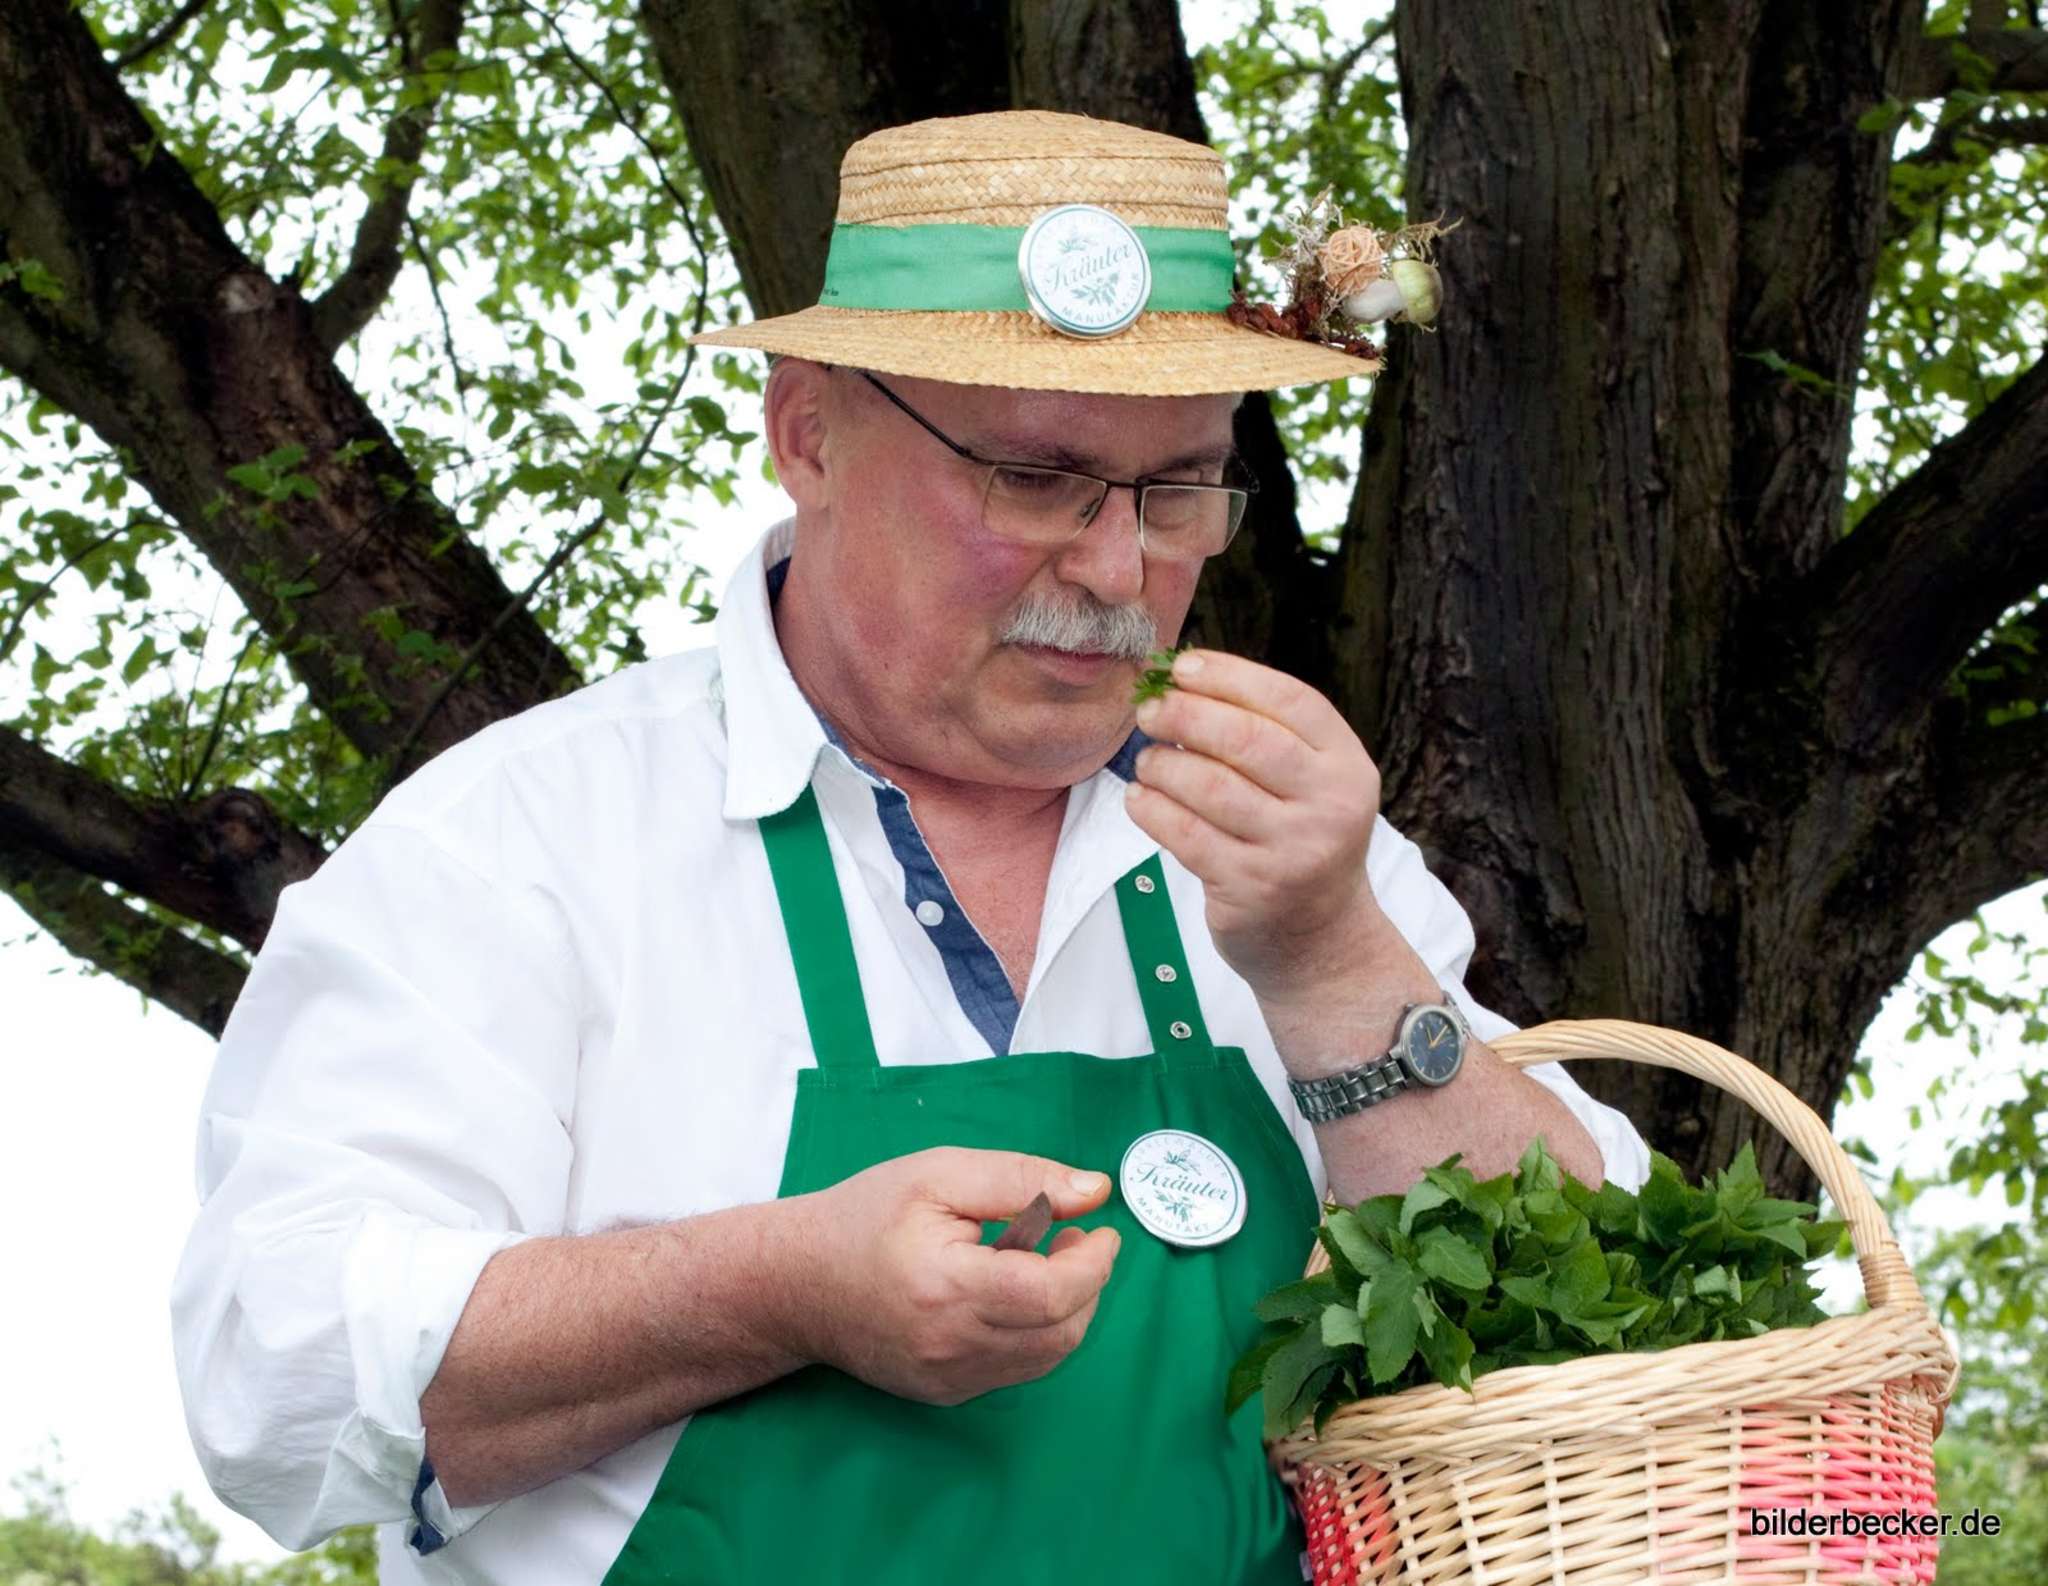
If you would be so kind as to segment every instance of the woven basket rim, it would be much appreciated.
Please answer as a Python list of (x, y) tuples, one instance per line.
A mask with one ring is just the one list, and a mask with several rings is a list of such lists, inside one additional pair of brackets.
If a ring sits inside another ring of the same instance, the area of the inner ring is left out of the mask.
[[(1958, 1367), (1952, 1350), (1924, 1303), (1902, 1300), (1851, 1315), (1830, 1317), (1804, 1328), (1778, 1328), (1750, 1338), (1697, 1341), (1667, 1349), (1593, 1353), (1562, 1362), (1505, 1367), (1475, 1379), (1473, 1392), (1432, 1383), (1354, 1401), (1333, 1412), (1320, 1438), (1311, 1431), (1312, 1418), (1270, 1443), (1290, 1457), (1312, 1462), (1315, 1448), (1343, 1437), (1371, 1436), (1376, 1423), (1437, 1412), (1445, 1413), (1444, 1439), (1468, 1435), (1470, 1424), (1521, 1389), (1540, 1386), (1552, 1393), (1573, 1392), (1574, 1404), (1569, 1428), (1560, 1417), (1556, 1431), (1584, 1435), (1598, 1424), (1604, 1397), (1616, 1410), (1639, 1401), (1599, 1393), (1600, 1388), (1640, 1382), (1644, 1372), (1653, 1369), (1667, 1377), (1692, 1365), (1718, 1364), (1752, 1354), (1790, 1334), (1811, 1338), (1840, 1338), (1862, 1332), (1884, 1332), (1901, 1323), (1918, 1333), (1947, 1369), (1934, 1397), (1944, 1406), (1952, 1394)], [(1778, 1379), (1759, 1378), (1727, 1402), (1730, 1408), (1816, 1397), (1812, 1389)], [(1635, 1407), (1625, 1418), (1631, 1437), (1643, 1424), (1689, 1419), (1698, 1409), (1681, 1404), (1664, 1414)], [(1884, 1381), (1927, 1380), (1929, 1373), (1902, 1361), (1902, 1370), (1873, 1378)], [(1425, 1435), (1409, 1432), (1404, 1441), (1427, 1440)]]

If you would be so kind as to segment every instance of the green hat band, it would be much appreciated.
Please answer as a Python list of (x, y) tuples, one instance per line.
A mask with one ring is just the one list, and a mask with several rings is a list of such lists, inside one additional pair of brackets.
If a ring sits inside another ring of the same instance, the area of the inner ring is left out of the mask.
[[(1026, 228), (961, 225), (882, 226), (871, 224), (842, 224), (834, 227), (819, 304), (838, 308), (928, 311), (1031, 311), (1019, 271), (1019, 253)], [(1228, 233), (1215, 229), (1132, 227), (1145, 248), (1153, 274), (1147, 312), (1223, 312), (1232, 300), (1235, 260)]]

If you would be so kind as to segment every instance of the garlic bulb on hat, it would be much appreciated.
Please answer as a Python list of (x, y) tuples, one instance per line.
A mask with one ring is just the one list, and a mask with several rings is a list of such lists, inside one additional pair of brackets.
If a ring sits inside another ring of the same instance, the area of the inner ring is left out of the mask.
[(1441, 301), (1441, 277), (1432, 265), (1416, 258), (1398, 258), (1389, 263), (1387, 277), (1369, 282), (1364, 289), (1345, 298), (1340, 306), (1347, 317), (1363, 325), (1384, 319), (1403, 320), (1424, 327), (1433, 322)]

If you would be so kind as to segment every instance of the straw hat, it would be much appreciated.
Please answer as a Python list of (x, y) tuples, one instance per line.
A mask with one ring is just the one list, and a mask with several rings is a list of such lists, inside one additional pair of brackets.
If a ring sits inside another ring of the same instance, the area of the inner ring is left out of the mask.
[(1242, 327), (1228, 320), (1234, 265), (1228, 234), (1226, 174), (1220, 157), (1207, 146), (1117, 123), (1062, 113), (1018, 111), (925, 120), (876, 132), (852, 144), (842, 162), (838, 209), (821, 301), (813, 308), (695, 336), (695, 342), (750, 348), (872, 370), (966, 384), (1135, 395), (1215, 395), (1376, 374), (1380, 361)]

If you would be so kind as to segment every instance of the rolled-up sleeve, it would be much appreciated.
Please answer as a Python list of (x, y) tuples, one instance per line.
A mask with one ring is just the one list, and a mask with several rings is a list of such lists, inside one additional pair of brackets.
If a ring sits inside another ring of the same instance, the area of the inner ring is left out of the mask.
[(352, 834), (315, 875), (282, 891), (271, 929), (224, 1031), (200, 1120), (196, 1161), (200, 1208), (175, 1276), (170, 1311), (188, 1430), (214, 1492), (288, 1548), (307, 1549), (346, 1524), (420, 1516), (433, 1530), (409, 1529), (415, 1548), (460, 1535), (493, 1507), (450, 1509), (425, 1465), (420, 1404), (483, 1265), (510, 1243), (560, 1229), (571, 1157), (568, 1127), (578, 1055), (579, 977), (557, 905), (538, 889), (488, 881), (419, 829), (373, 821)]
[[(1480, 1041), (1492, 1041), (1518, 1028), (1503, 1017), (1477, 1003), (1463, 983), (1476, 944), (1470, 918), (1446, 886), (1431, 873), (1417, 845), (1399, 833), (1383, 817), (1378, 820), (1368, 853), (1368, 877), (1378, 903), (1457, 1004)], [(1548, 1062), (1530, 1066), (1521, 1071), (1554, 1092), (1588, 1131), (1601, 1152), (1605, 1178), (1625, 1188), (1637, 1190), (1649, 1178), (1649, 1148), (1626, 1115), (1586, 1094), (1562, 1064)]]

